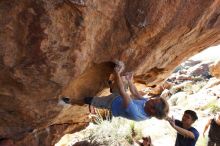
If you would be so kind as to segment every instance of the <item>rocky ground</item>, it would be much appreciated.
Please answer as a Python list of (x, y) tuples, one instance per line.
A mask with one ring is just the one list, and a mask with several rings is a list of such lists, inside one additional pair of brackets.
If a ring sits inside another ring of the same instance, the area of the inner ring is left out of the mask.
[[(146, 97), (150, 96), (153, 94), (160, 94), (169, 101), (170, 107), (170, 115), (180, 120), (183, 114), (184, 110), (189, 109), (195, 110), (198, 114), (199, 120), (194, 123), (194, 127), (196, 127), (200, 133), (200, 136), (196, 146), (205, 146), (207, 139), (207, 132), (205, 137), (202, 135), (204, 127), (209, 118), (212, 118), (216, 112), (220, 112), (220, 80), (211, 75), (209, 71), (213, 63), (209, 61), (202, 61), (188, 60), (176, 68), (172, 75), (163, 83), (154, 88), (148, 88), (138, 85), (139, 89), (146, 93)], [(100, 124), (96, 125), (92, 124), (84, 130), (74, 134), (66, 135), (54, 146), (69, 146), (76, 145), (77, 141), (79, 145), (92, 145), (87, 142), (93, 143), (93, 145), (110, 145), (114, 146), (119, 145), (129, 145), (128, 141), (131, 134), (129, 130), (133, 126), (139, 135), (145, 136), (150, 135), (152, 139), (154, 146), (170, 145), (168, 146), (174, 145), (175, 141), (176, 133), (167, 121), (154, 119), (144, 121), (135, 123), (124, 119), (116, 118), (111, 122), (104, 123), (101, 118), (99, 122)], [(122, 134), (117, 134), (119, 130)]]
[[(141, 132), (144, 136), (151, 136), (154, 146), (170, 145), (170, 146), (174, 145), (175, 141), (176, 133), (167, 121), (163, 121), (159, 120), (153, 118), (153, 119), (144, 122), (140, 122), (135, 124), (137, 129), (142, 129)], [(89, 135), (93, 135), (92, 132), (97, 132), (97, 131), (93, 129), (97, 129), (101, 128), (95, 125), (91, 124), (88, 128), (80, 132), (73, 134), (65, 135), (62, 139), (56, 146), (74, 146), (77, 142), (85, 146), (85, 145), (89, 145), (86, 141), (90, 142), (89, 141)], [(204, 138), (202, 135), (203, 129), (207, 121), (210, 117), (210, 116), (203, 113), (204, 112), (198, 111), (199, 119), (194, 125), (198, 130), (200, 132), (200, 136), (196, 146), (205, 146), (205, 145), (207, 138), (207, 134)], [(170, 114), (177, 118), (177, 119), (181, 119), (181, 116), (184, 110), (185, 109), (183, 109), (179, 107), (172, 107), (171, 112)], [(121, 125), (122, 127), (128, 124), (129, 122), (127, 121), (123, 121), (125, 122)], [(102, 143), (98, 145), (106, 145), (101, 142), (99, 143)], [(96, 146), (96, 143), (91, 146)], [(126, 143), (126, 145), (131, 145), (128, 143)], [(114, 133), (114, 130), (110, 131)], [(117, 146), (117, 144), (113, 146)], [(111, 127), (106, 126), (109, 128)], [(103, 133), (105, 132), (104, 130)], [(97, 138), (98, 140), (98, 135)]]

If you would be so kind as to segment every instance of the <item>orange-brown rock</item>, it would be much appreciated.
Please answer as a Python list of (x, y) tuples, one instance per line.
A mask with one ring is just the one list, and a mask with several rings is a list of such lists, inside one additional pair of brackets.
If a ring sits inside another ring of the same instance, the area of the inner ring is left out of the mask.
[[(117, 59), (123, 61), (126, 66), (125, 71), (132, 71), (137, 75), (135, 79), (141, 81), (150, 86), (156, 85), (165, 79), (174, 68), (184, 60), (210, 46), (220, 43), (220, 23), (219, 14), (220, 0), (163, 1), (147, 0), (125, 0), (127, 1), (96, 0), (0, 0), (0, 102), (0, 138), (8, 138), (13, 139), (18, 146), (29, 146), (31, 142), (41, 146), (48, 146), (52, 145), (65, 133), (78, 130), (77, 124), (81, 125), (86, 125), (88, 121), (86, 115), (88, 111), (87, 107), (83, 105), (82, 100), (84, 96), (91, 96), (95, 95), (105, 87), (110, 74), (113, 68), (113, 60)], [(61, 96), (68, 96), (73, 105), (66, 103), (61, 100)], [(54, 130), (49, 130), (52, 126)], [(71, 130), (67, 130), (69, 126)]]
[(149, 92), (150, 95), (159, 95), (166, 89), (170, 89), (173, 85), (173, 83), (165, 81), (166, 82), (162, 82), (162, 83), (157, 85), (153, 88), (151, 88), (151, 90)]
[(0, 146), (15, 146), (13, 141), (9, 139), (2, 139), (4, 140), (0, 140)]
[(211, 65), (209, 71), (210, 69), (211, 74), (217, 78), (219, 78), (220, 80), (220, 60), (217, 60), (214, 62), (215, 63)]

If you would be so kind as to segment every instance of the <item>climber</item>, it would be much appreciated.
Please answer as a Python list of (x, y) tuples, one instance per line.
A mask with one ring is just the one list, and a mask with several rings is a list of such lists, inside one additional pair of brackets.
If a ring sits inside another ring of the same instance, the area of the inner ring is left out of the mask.
[(119, 93), (114, 93), (114, 92), (108, 96), (100, 97), (87, 97), (84, 99), (85, 103), (93, 106), (97, 108), (102, 108), (109, 109), (114, 117), (123, 117), (131, 120), (138, 121), (142, 121), (148, 119), (152, 117), (155, 117), (159, 119), (162, 119), (166, 117), (169, 111), (169, 107), (168, 104), (165, 99), (161, 98), (162, 97), (151, 98), (149, 99), (143, 98), (137, 90), (135, 86), (132, 82), (132, 74), (130, 73), (126, 73), (125, 77), (127, 81), (131, 94), (131, 96), (125, 91), (125, 87), (122, 80), (121, 74), (123, 70), (124, 66), (122, 63), (118, 63), (115, 65), (114, 72), (115, 80), (117, 84)]
[[(101, 105), (101, 103), (106, 102), (109, 100), (110, 100), (115, 97), (120, 95), (119, 92), (118, 86), (116, 82), (114, 74), (110, 74), (110, 76), (108, 82), (109, 87), (110, 91), (110, 95), (103, 97), (99, 97), (101, 98), (96, 97), (96, 104)], [(128, 83), (125, 77), (126, 76), (121, 76), (123, 83), (125, 91), (129, 90), (128, 89)], [(98, 106), (94, 107), (93, 105), (89, 105), (89, 110), (91, 114), (97, 114), (97, 111), (96, 107)], [(111, 119), (112, 114), (111, 116), (111, 112), (110, 114), (108, 110), (105, 112), (108, 113)], [(91, 97), (90, 99), (92, 99)]]

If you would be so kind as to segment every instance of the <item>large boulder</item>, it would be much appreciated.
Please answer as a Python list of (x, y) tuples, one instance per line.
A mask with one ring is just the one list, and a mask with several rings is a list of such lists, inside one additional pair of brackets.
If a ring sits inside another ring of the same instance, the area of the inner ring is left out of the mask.
[(217, 78), (219, 78), (220, 80), (220, 60), (216, 60), (215, 63), (210, 66), (210, 70), (211, 74)]
[(169, 100), (168, 101), (169, 105), (176, 106), (176, 105), (185, 107), (187, 104), (188, 94), (185, 92), (179, 92), (171, 96)]
[(180, 63), (195, 54), (210, 46), (219, 44), (220, 40), (220, 27), (219, 10), (220, 4), (219, 0), (213, 1), (206, 0), (178, 1), (172, 1), (138, 0), (139, 1), (128, 0), (124, 1), (98, 0), (0, 0), (0, 7), (0, 109), (0, 138), (6, 138), (13, 139), (18, 146), (47, 146), (54, 145), (63, 134), (76, 131), (81, 129), (88, 124), (88, 109), (83, 103), (84, 96), (94, 96), (107, 86), (107, 81), (114, 67), (113, 60), (120, 60), (124, 62), (126, 66), (125, 71), (133, 71), (135, 75), (135, 80), (144, 83), (149, 86), (155, 86), (164, 80), (174, 69)]
[(191, 76), (200, 76), (206, 78), (210, 77), (209, 71), (209, 67), (212, 62), (203, 62), (201, 63), (196, 65), (190, 68), (189, 69), (188, 74)]

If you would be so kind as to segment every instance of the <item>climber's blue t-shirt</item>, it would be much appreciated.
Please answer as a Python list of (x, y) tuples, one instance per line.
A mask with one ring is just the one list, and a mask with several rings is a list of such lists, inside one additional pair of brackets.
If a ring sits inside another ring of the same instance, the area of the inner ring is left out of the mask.
[(111, 107), (111, 109), (113, 116), (118, 117), (123, 117), (131, 120), (138, 121), (142, 121), (150, 118), (150, 117), (144, 110), (145, 103), (149, 100), (144, 98), (140, 100), (138, 100), (132, 99), (129, 104), (127, 108), (124, 108), (123, 105), (123, 100), (121, 96), (117, 96), (113, 101)]
[[(185, 137), (182, 135), (178, 133), (177, 132), (177, 136), (175, 146), (195, 146), (196, 142), (197, 141), (199, 136), (199, 132), (193, 127), (188, 128), (190, 129), (185, 129), (193, 133), (195, 138), (196, 139), (190, 139), (192, 138)], [(177, 120), (175, 120), (175, 124), (180, 127), (183, 128), (183, 125), (181, 121)]]

